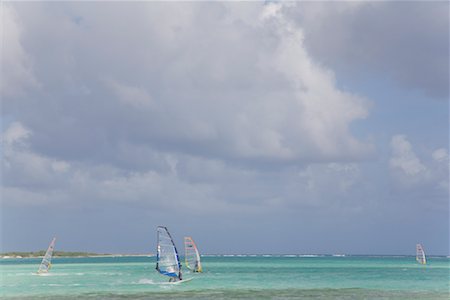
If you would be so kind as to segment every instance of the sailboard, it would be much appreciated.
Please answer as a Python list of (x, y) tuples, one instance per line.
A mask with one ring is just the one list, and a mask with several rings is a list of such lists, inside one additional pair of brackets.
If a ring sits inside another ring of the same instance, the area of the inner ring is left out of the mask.
[(156, 270), (161, 274), (169, 277), (171, 282), (176, 282), (182, 280), (181, 265), (176, 247), (170, 234), (167, 228), (163, 226), (157, 226), (157, 253)]
[(416, 258), (417, 262), (423, 265), (427, 264), (426, 263), (426, 258), (425, 253), (421, 244), (417, 244), (416, 247)]
[(40, 265), (37, 273), (39, 274), (43, 274), (48, 273), (52, 265), (51, 262), (52, 257), (54, 249), (56, 238), (53, 238), (44, 256)]
[(191, 237), (184, 237), (185, 255), (185, 261), (186, 267), (192, 271), (193, 272), (202, 272), (202, 266), (201, 264), (199, 252), (197, 247), (194, 241)]
[(192, 278), (187, 278), (173, 282), (170, 282), (170, 284), (179, 284), (188, 282), (192, 280), (194, 278), (190, 277)]

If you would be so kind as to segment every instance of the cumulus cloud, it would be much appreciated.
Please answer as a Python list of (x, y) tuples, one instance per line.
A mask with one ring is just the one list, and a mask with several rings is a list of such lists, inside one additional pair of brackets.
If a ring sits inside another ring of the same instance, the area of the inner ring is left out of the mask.
[[(392, 181), (395, 190), (421, 197), (423, 196), (440, 199), (437, 201), (446, 205), (448, 204), (448, 190), (449, 173), (448, 150), (444, 148), (440, 148), (429, 152), (429, 157), (424, 157), (420, 158), (415, 152), (412, 145), (405, 135), (394, 135), (391, 140), (391, 144), (392, 154), (389, 163)], [(439, 203), (433, 203), (429, 202), (431, 206)]]
[(13, 122), (3, 133), (1, 139), (1, 141), (6, 148), (12, 147), (15, 144), (23, 144), (30, 135), (32, 133), (19, 122)]
[[(24, 39), (28, 39), (26, 50), (36, 68), (36, 73), (46, 87), (46, 91), (34, 94), (35, 102), (20, 96), (5, 102), (5, 112), (21, 120), (28, 126), (36, 129), (31, 144), (39, 152), (64, 159), (98, 159), (116, 156), (119, 147), (127, 144), (228, 160), (278, 163), (362, 159), (373, 150), (371, 145), (354, 137), (349, 129), (350, 123), (368, 116), (368, 103), (364, 98), (338, 89), (332, 71), (315, 63), (305, 49), (302, 30), (286, 17), (277, 5), (250, 4), (253, 14), (249, 14), (248, 5), (243, 7), (220, 3), (168, 4), (155, 3), (123, 5), (117, 2), (106, 7), (98, 4), (52, 5), (52, 10), (45, 10), (46, 4), (14, 7), (23, 25)], [(60, 45), (56, 44), (51, 57), (45, 49), (39, 48), (35, 42), (53, 18), (59, 20), (65, 25), (53, 29), (51, 35), (42, 37), (39, 43), (53, 44), (56, 37), (65, 36)], [(134, 15), (133, 22), (119, 22), (124, 9)], [(107, 11), (100, 16), (94, 12), (99, 9)], [(27, 19), (31, 14), (33, 22), (31, 27)], [(31, 111), (41, 118), (30, 117)], [(55, 140), (62, 142), (48, 147)], [(38, 6), (36, 10), (30, 11), (30, 6)]]
[[(227, 164), (223, 160), (210, 159), (180, 154), (159, 153), (146, 158), (160, 162), (148, 164), (146, 168), (136, 171), (126, 171), (112, 164), (101, 164), (91, 165), (82, 163), (59, 160), (33, 152), (29, 145), (30, 138), (34, 132), (17, 122), (10, 125), (3, 134), (4, 139), (2, 167), (4, 178), (2, 182), (2, 203), (4, 207), (19, 207), (26, 205), (33, 207), (50, 204), (63, 207), (68, 206), (81, 208), (94, 205), (136, 205), (163, 213), (201, 215), (206, 213), (212, 215), (228, 213), (239, 214), (270, 214), (276, 211), (281, 212), (290, 207), (320, 207), (327, 204), (331, 209), (354, 210), (353, 203), (350, 199), (345, 200), (357, 184), (360, 172), (357, 165), (335, 163), (314, 165), (300, 171), (295, 168), (282, 169), (268, 173)], [(324, 197), (323, 190), (327, 190), (331, 197)]]
[(403, 173), (408, 176), (417, 176), (423, 174), (427, 171), (426, 167), (420, 161), (412, 149), (412, 145), (406, 138), (406, 136), (402, 135), (397, 135), (392, 137), (391, 144), (393, 154), (390, 163), (391, 168), (400, 170)]
[(440, 148), (433, 151), (432, 156), (435, 161), (440, 162), (448, 162), (449, 158), (448, 150), (444, 148)]

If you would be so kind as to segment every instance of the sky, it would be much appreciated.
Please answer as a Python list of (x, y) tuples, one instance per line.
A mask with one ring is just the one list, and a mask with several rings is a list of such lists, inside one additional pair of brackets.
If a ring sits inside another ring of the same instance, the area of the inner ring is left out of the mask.
[(183, 236), (192, 236), (202, 253), (393, 254), (415, 254), (415, 243), (422, 243), (426, 253), (449, 256), (449, 2), (363, 2), (168, 2), (101, 3), (71, 2), (1, 3), (1, 223), (1, 251), (32, 251), (46, 248), (52, 237), (56, 235), (58, 250), (110, 253), (155, 253), (157, 225), (167, 226), (181, 250)]

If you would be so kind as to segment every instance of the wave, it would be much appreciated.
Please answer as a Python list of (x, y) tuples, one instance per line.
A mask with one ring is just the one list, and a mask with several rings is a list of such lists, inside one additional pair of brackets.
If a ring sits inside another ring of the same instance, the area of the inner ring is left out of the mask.
[[(182, 282), (182, 281), (173, 282), (165, 281), (157, 281), (155, 282), (154, 280), (145, 278), (141, 278), (137, 283), (137, 284), (146, 285), (172, 285), (177, 284)], [(183, 282), (188, 281), (192, 280), (192, 278), (188, 278), (184, 280), (183, 281)]]
[(31, 275), (36, 276), (48, 277), (63, 276), (72, 276), (76, 275), (77, 276), (82, 276), (86, 274), (84, 273), (79, 273), (81, 272), (73, 273), (60, 273), (54, 272), (44, 273), (40, 273), (32, 272)]
[(155, 283), (152, 279), (148, 279), (144, 278), (142, 280), (141, 278), (138, 282), (138, 284), (157, 284), (159, 283)]

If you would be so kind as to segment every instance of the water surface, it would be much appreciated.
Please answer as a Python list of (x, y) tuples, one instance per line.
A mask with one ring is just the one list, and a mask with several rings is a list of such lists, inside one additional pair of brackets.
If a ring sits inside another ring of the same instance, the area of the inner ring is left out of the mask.
[(167, 279), (155, 272), (155, 257), (128, 257), (54, 258), (52, 271), (46, 276), (36, 276), (36, 271), (41, 259), (0, 259), (0, 295), (2, 299), (77, 299), (81, 298), (102, 299), (220, 299), (249, 299), (253, 298), (266, 299), (420, 299), (449, 299), (450, 269), (450, 259), (442, 257), (430, 257), (428, 266), (417, 265), (414, 257), (380, 257), (358, 256), (335, 257), (327, 256), (310, 257), (288, 256), (212, 256), (202, 257), (205, 272), (201, 274), (192, 274), (185, 270), (184, 277), (194, 279), (180, 284), (169, 284)]

